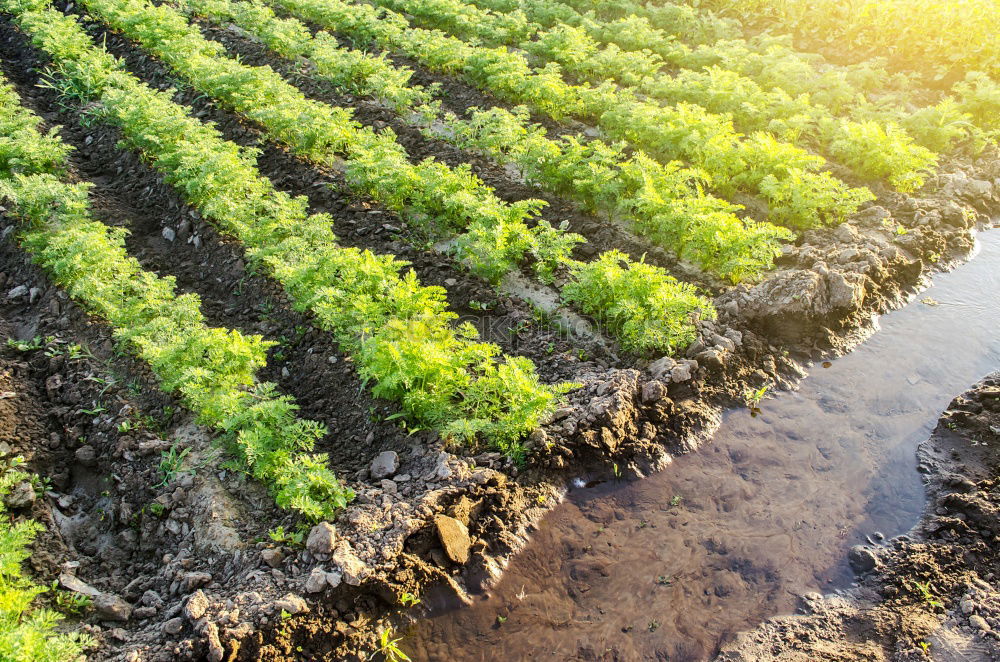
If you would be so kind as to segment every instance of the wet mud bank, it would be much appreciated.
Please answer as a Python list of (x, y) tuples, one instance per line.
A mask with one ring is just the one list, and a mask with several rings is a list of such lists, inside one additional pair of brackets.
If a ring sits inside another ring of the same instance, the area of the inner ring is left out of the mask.
[(658, 474), (630, 484), (612, 481), (571, 491), (568, 499), (550, 512), (524, 550), (511, 561), (502, 580), (470, 608), (439, 602), (435, 616), (415, 626), (407, 643), (415, 660), (488, 659), (499, 653), (512, 660), (548, 656), (567, 660), (710, 659), (738, 633), (775, 614), (794, 612), (804, 596), (848, 588), (856, 576), (850, 562), (862, 553), (852, 547), (886, 540), (909, 530), (926, 502), (914, 454), (919, 443), (927, 438), (952, 395), (1000, 364), (1000, 341), (995, 332), (1000, 314), (1000, 235), (985, 233), (980, 253), (968, 264), (940, 277), (910, 305), (879, 320), (879, 332), (842, 359), (815, 363), (797, 389), (761, 402), (758, 415), (745, 409), (728, 411), (709, 445), (674, 462)]
[(804, 594), (797, 615), (772, 619), (735, 639), (718, 657), (719, 662), (798, 660), (953, 660), (984, 661), (1000, 659), (1000, 373), (994, 373), (951, 402), (932, 434), (919, 448), (919, 465), (930, 501), (915, 529), (883, 545), (859, 546), (851, 551), (852, 566), (862, 577), (856, 588), (833, 595)]

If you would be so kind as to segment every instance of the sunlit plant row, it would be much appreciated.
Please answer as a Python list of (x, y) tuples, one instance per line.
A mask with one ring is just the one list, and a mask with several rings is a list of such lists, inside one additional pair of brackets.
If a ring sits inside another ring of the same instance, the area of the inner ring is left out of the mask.
[[(468, 120), (437, 112), (437, 103), (427, 97), (416, 122), (435, 127), (428, 134), (485, 152), (501, 162), (514, 162), (531, 181), (557, 194), (566, 195), (584, 204), (588, 209), (621, 216), (647, 238), (714, 275), (735, 282), (757, 278), (770, 267), (781, 240), (790, 238), (790, 232), (767, 223), (742, 222), (734, 213), (738, 207), (703, 193), (703, 175), (674, 163), (665, 166), (639, 153), (626, 157), (624, 144), (608, 145), (597, 139), (584, 144), (574, 139), (548, 140), (539, 127), (528, 127), (523, 113), (516, 115), (497, 109)], [(341, 80), (343, 70), (337, 60), (357, 61), (359, 51), (337, 47), (330, 34), (321, 31), (310, 37), (306, 27), (294, 19), (278, 18), (266, 7), (237, 0), (184, 0), (184, 6), (217, 22), (231, 21), (259, 39), (278, 54), (308, 56), (315, 67), (315, 76), (348, 90), (359, 88)], [(394, 80), (409, 79), (409, 71), (369, 77), (363, 92), (379, 100), (396, 96)], [(384, 58), (372, 58), (374, 67), (392, 67)]]
[(742, 139), (728, 119), (684, 103), (671, 108), (637, 98), (633, 93), (608, 83), (595, 87), (567, 83), (558, 64), (551, 63), (535, 71), (524, 56), (501, 47), (493, 48), (473, 45), (439, 31), (415, 28), (401, 14), (365, 4), (352, 4), (338, 0), (270, 0), (274, 4), (303, 19), (348, 35), (359, 42), (373, 42), (386, 49), (406, 53), (431, 69), (459, 74), (478, 86), (506, 100), (524, 104), (555, 119), (578, 117), (594, 120), (610, 137), (627, 141), (660, 160), (684, 159), (708, 173), (713, 187), (727, 196), (738, 190), (757, 192), (770, 203), (772, 218), (793, 226), (806, 227), (841, 221), (873, 196), (865, 189), (852, 188), (823, 171), (824, 159), (760, 133)]
[(624, 143), (609, 144), (595, 139), (584, 143), (574, 137), (548, 138), (543, 127), (530, 123), (526, 108), (520, 107), (511, 112), (500, 108), (473, 110), (467, 119), (447, 116), (444, 123), (448, 133), (434, 132), (440, 137), (465, 147), (485, 152), (498, 161), (515, 164), (527, 180), (555, 193), (576, 200), (587, 209), (627, 221), (638, 233), (712, 273), (734, 282), (756, 279), (769, 267), (779, 250), (780, 242), (791, 238), (790, 231), (774, 225), (741, 220), (735, 214), (739, 207), (703, 193), (703, 175), (676, 162), (663, 165), (639, 152), (630, 154)]
[(331, 230), (332, 219), (324, 214), (308, 214), (306, 198), (293, 198), (277, 190), (253, 165), (257, 153), (223, 140), (216, 129), (190, 117), (183, 107), (171, 101), (171, 92), (154, 91), (125, 72), (117, 60), (93, 44), (77, 21), (52, 9), (46, 0), (0, 0), (38, 47), (50, 55), (65, 94), (96, 103), (93, 111), (103, 120), (121, 128), (127, 144), (139, 151), (185, 197), (222, 231), (241, 241), (251, 261), (282, 283), (298, 309), (312, 311), (319, 326), (332, 332), (343, 348), (353, 356), (360, 378), (371, 383), (374, 395), (398, 401), (412, 421), (468, 441), (480, 434), (507, 452), (517, 452), (518, 440), (553, 409), (563, 387), (542, 386), (529, 360), (501, 355), (497, 346), (477, 341), (471, 326), (453, 327), (454, 314), (447, 311), (443, 288), (421, 286), (413, 272), (399, 273), (405, 264), (390, 256), (339, 246)]
[(173, 277), (162, 278), (146, 270), (125, 251), (125, 231), (93, 220), (89, 211), (88, 184), (71, 184), (66, 178), (68, 148), (54, 133), (38, 133), (39, 118), (21, 107), (13, 89), (4, 83), (0, 89), (0, 198), (20, 221), (19, 242), (49, 275), (89, 311), (107, 321), (119, 342), (150, 365), (165, 391), (178, 394), (203, 424), (224, 432), (232, 449), (250, 473), (272, 488), (278, 504), (315, 519), (330, 517), (352, 497), (327, 467), (326, 456), (306, 454), (326, 431), (322, 425), (296, 417), (297, 407), (290, 397), (277, 395), (273, 384), (257, 382), (255, 373), (266, 364), (266, 352), (273, 342), (206, 325), (197, 294), (177, 295)]
[[(414, 166), (391, 132), (376, 133), (352, 120), (347, 110), (307, 100), (298, 89), (285, 82), (269, 68), (247, 66), (219, 54), (220, 43), (209, 41), (177, 11), (165, 6), (155, 7), (141, 0), (84, 0), (83, 6), (163, 59), (195, 87), (264, 126), (268, 134), (304, 157), (329, 165), (345, 154), (347, 177), (360, 191), (405, 214), (423, 219), (446, 231), (464, 229), (455, 242), (461, 255), (480, 273), (496, 281), (517, 268), (527, 254), (532, 256), (536, 273), (544, 281), (553, 281), (556, 269), (564, 265), (571, 283), (581, 272), (568, 253), (583, 238), (538, 220), (532, 227), (524, 223), (541, 205), (531, 199), (508, 204), (500, 200), (465, 167), (453, 170), (431, 159)], [(684, 313), (668, 310), (679, 318), (667, 324), (690, 330), (676, 337), (663, 335), (658, 344), (637, 345), (620, 333), (624, 327), (615, 323), (608, 326), (627, 349), (671, 351), (688, 342), (693, 332), (692, 312), (711, 307), (706, 299), (687, 296), (689, 289), (663, 273), (663, 281), (692, 303)], [(635, 311), (634, 325), (660, 324), (664, 320), (646, 319), (648, 308), (643, 305), (644, 290), (630, 292), (637, 299), (625, 308)], [(643, 265), (643, 270), (663, 271), (658, 267)]]
[(962, 78), (966, 72), (978, 71), (996, 79), (1000, 78), (1000, 6), (996, 0), (882, 0), (875, 2), (864, 0), (817, 0), (805, 3), (788, 0), (706, 0), (699, 5), (735, 15), (760, 27), (770, 27), (794, 34), (802, 47), (830, 52), (836, 58), (854, 62), (884, 56), (892, 68), (916, 73), (931, 83), (950, 78)]
[(626, 51), (613, 44), (602, 45), (583, 28), (560, 24), (544, 30), (533, 24), (525, 24), (525, 14), (519, 11), (511, 13), (485, 10), (458, 0), (374, 0), (378, 4), (391, 7), (415, 17), (422, 26), (441, 29), (466, 40), (480, 40), (488, 44), (516, 46), (546, 62), (555, 62), (574, 78), (597, 84), (610, 80), (648, 97), (669, 103), (689, 103), (712, 113), (721, 113), (733, 118), (736, 128), (746, 132), (767, 131), (783, 142), (796, 143), (801, 139), (852, 169), (857, 176), (869, 180), (887, 179), (898, 190), (909, 192), (919, 188), (936, 160), (934, 153), (914, 142), (895, 122), (884, 126), (872, 121), (861, 123), (833, 117), (825, 108), (811, 104), (806, 96), (793, 97), (780, 90), (767, 90), (735, 73), (713, 68), (702, 72), (686, 70), (674, 76), (662, 72), (665, 63), (662, 57), (649, 51)]
[[(926, 100), (909, 75), (887, 71), (883, 57), (875, 57), (851, 64), (833, 65), (819, 54), (794, 51), (789, 37), (763, 34), (744, 40), (737, 21), (717, 19), (708, 9), (668, 4), (657, 6), (624, 0), (609, 2), (586, 0), (469, 0), (474, 6), (508, 13), (520, 12), (540, 30), (572, 25), (601, 44), (614, 45), (631, 54), (645, 50), (662, 58), (665, 63), (679, 69), (676, 80), (700, 85), (710, 80), (724, 93), (727, 86), (744, 95), (748, 89), (772, 106), (783, 101), (781, 91), (797, 102), (806, 94), (810, 104), (857, 121), (897, 122), (922, 146), (942, 153), (963, 145), (976, 152), (987, 138), (982, 131), (994, 133), (1000, 126), (1000, 89), (981, 72), (970, 72), (941, 100)], [(754, 86), (769, 95), (761, 98)], [(727, 100), (739, 99), (739, 95), (726, 95)], [(780, 124), (773, 129), (780, 132), (784, 127)], [(918, 98), (923, 105), (913, 108)]]

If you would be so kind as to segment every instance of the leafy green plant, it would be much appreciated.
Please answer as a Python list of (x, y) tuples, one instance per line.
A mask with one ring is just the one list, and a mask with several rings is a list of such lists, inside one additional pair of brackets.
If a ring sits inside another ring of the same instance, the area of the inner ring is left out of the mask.
[(7, 346), (10, 348), (20, 352), (27, 352), (39, 350), (45, 347), (51, 341), (47, 338), (43, 338), (40, 336), (36, 336), (28, 340), (19, 340), (11, 338), (7, 338)]
[(190, 452), (190, 447), (185, 447), (178, 451), (178, 444), (173, 444), (169, 449), (161, 454), (161, 459), (159, 465), (159, 470), (164, 476), (161, 482), (158, 486), (166, 486), (176, 478), (182, 471), (182, 467), (186, 458)]
[(52, 597), (52, 600), (57, 610), (62, 613), (78, 617), (83, 615), (92, 607), (92, 598), (84, 594), (64, 590), (59, 587), (58, 580), (53, 580), (48, 590)]
[(277, 544), (295, 547), (303, 547), (305, 536), (305, 532), (301, 530), (291, 531), (286, 531), (282, 525), (278, 525), (273, 529), (268, 531), (268, 535), (271, 540)]
[(379, 639), (379, 645), (376, 652), (383, 655), (387, 662), (409, 662), (410, 658), (400, 649), (398, 644), (402, 638), (392, 638), (393, 632), (387, 628), (381, 632)]
[(831, 139), (829, 149), (840, 161), (851, 167), (861, 176), (872, 180), (886, 178), (898, 191), (911, 192), (922, 186), (926, 175), (931, 172), (937, 161), (936, 156), (929, 150), (918, 145), (895, 123), (882, 126), (875, 122), (851, 123), (841, 121), (837, 126), (836, 136)]
[(744, 399), (747, 406), (750, 410), (752, 416), (756, 416), (761, 412), (759, 405), (768, 395), (770, 388), (770, 384), (765, 384), (756, 389), (747, 389), (744, 394)]
[(944, 603), (939, 600), (935, 595), (930, 582), (914, 582), (914, 586), (916, 587), (925, 603), (932, 608), (944, 608)]
[(36, 584), (23, 574), (22, 563), (30, 554), (29, 546), (43, 526), (33, 520), (14, 521), (5, 510), (3, 497), (17, 484), (29, 478), (28, 474), (16, 468), (22, 462), (8, 464), (0, 473), (0, 518), (3, 522), (0, 532), (0, 659), (39, 662), (67, 662), (76, 659), (95, 642), (88, 636), (76, 633), (69, 634), (56, 632), (62, 618), (56, 611), (32, 605), (48, 589)]
[(574, 303), (586, 313), (593, 315), (615, 335), (625, 350), (636, 352), (673, 352), (684, 348), (696, 338), (695, 318), (711, 319), (715, 317), (715, 310), (707, 299), (698, 296), (692, 286), (677, 281), (664, 272), (642, 262), (632, 262), (625, 254), (609, 250), (592, 263), (573, 263), (570, 268), (571, 281), (564, 287), (562, 294), (566, 300)]

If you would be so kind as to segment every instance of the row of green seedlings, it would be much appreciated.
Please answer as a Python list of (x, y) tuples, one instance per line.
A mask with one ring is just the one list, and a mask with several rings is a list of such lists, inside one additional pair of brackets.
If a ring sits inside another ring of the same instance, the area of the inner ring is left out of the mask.
[(698, 4), (724, 12), (739, 13), (755, 29), (776, 29), (793, 33), (798, 41), (813, 49), (828, 53), (841, 60), (854, 61), (879, 56), (886, 56), (892, 68), (910, 72), (932, 84), (965, 71), (980, 71), (994, 77), (1000, 77), (1000, 43), (996, 38), (1000, 30), (1000, 9), (995, 0), (963, 0), (959, 2), (941, 2), (937, 0), (883, 0), (877, 3), (867, 3), (863, 0), (819, 0), (806, 6), (782, 0), (710, 0)]
[(84, 650), (95, 643), (90, 636), (77, 633), (67, 633), (57, 630), (63, 621), (63, 615), (58, 611), (37, 604), (39, 597), (50, 591), (49, 587), (38, 585), (23, 573), (23, 564), (31, 554), (30, 546), (44, 527), (34, 519), (15, 519), (6, 509), (4, 501), (17, 485), (27, 482), (34, 488), (41, 488), (42, 480), (24, 471), (24, 459), (18, 456), (8, 459), (0, 458), (0, 660), (28, 660), (32, 662), (69, 662), (80, 659)]
[[(908, 89), (911, 82), (904, 76), (891, 77), (881, 59), (850, 66), (833, 65), (817, 54), (797, 51), (793, 48), (790, 37), (761, 34), (751, 39), (745, 38), (742, 24), (734, 18), (720, 16), (709, 10), (676, 3), (655, 4), (633, 0), (523, 0), (540, 9), (531, 9), (532, 20), (554, 20), (564, 24), (586, 26), (590, 34), (604, 43), (615, 43), (627, 50), (648, 50), (659, 55), (674, 66), (697, 69), (714, 65), (749, 76), (767, 88), (778, 87), (795, 96), (805, 93), (837, 114), (860, 94)], [(503, 10), (511, 2), (521, 4), (520, 0), (476, 0), (476, 4), (499, 3), (494, 8)]]
[[(941, 153), (961, 148), (976, 154), (995, 136), (989, 135), (1000, 128), (995, 112), (989, 113), (990, 85), (987, 75), (973, 71), (954, 87), (953, 94), (932, 104), (912, 105), (916, 91), (905, 78), (897, 84), (886, 70), (872, 63), (842, 67), (810, 62), (803, 54), (792, 51), (778, 38), (762, 35), (753, 51), (744, 39), (700, 45), (694, 50), (676, 39), (687, 35), (653, 27), (648, 20), (634, 15), (609, 21), (598, 20), (592, 9), (586, 15), (556, 0), (470, 0), (475, 6), (511, 15), (523, 15), (539, 38), (553, 43), (545, 48), (564, 58), (570, 53), (585, 54), (595, 73), (611, 68), (614, 63), (628, 64), (650, 77), (666, 65), (680, 68), (673, 77), (661, 76), (658, 81), (632, 75), (624, 82), (636, 85), (652, 96), (694, 102), (716, 112), (730, 112), (742, 130), (765, 129), (794, 142), (799, 133), (835, 133), (829, 118), (842, 114), (856, 123), (897, 124), (922, 147)], [(999, 98), (993, 101), (993, 111), (1000, 111)], [(564, 63), (568, 71), (573, 62)]]
[[(405, 264), (391, 256), (338, 246), (328, 214), (308, 214), (306, 199), (281, 193), (256, 169), (257, 150), (244, 150), (222, 138), (216, 129), (195, 119), (171, 99), (171, 91), (155, 91), (128, 74), (117, 59), (95, 46), (77, 21), (53, 9), (46, 0), (0, 0), (0, 5), (52, 60), (53, 82), (65, 95), (87, 102), (90, 114), (121, 129), (126, 144), (140, 152), (182, 196), (225, 234), (240, 240), (252, 264), (281, 282), (297, 309), (312, 311), (318, 326), (330, 332), (353, 359), (362, 382), (372, 384), (373, 395), (396, 401), (415, 426), (434, 429), (446, 437), (464, 441), (487, 439), (512, 457), (524, 452), (520, 440), (554, 410), (561, 394), (571, 389), (572, 384), (542, 385), (530, 360), (502, 355), (496, 345), (480, 342), (472, 325), (453, 326), (456, 315), (447, 310), (444, 288), (421, 286), (412, 270), (400, 274)], [(287, 115), (296, 117), (296, 108), (290, 107)]]
[(664, 166), (641, 153), (627, 153), (623, 142), (610, 145), (595, 139), (585, 144), (572, 137), (551, 141), (540, 127), (528, 123), (526, 110), (474, 112), (468, 120), (440, 112), (440, 103), (432, 90), (408, 84), (413, 71), (396, 66), (385, 57), (338, 46), (334, 36), (320, 30), (313, 36), (304, 24), (293, 18), (278, 18), (270, 8), (240, 0), (182, 0), (183, 9), (222, 24), (231, 22), (257, 38), (278, 55), (289, 59), (308, 58), (314, 69), (314, 75), (346, 91), (383, 101), (417, 124), (427, 127), (428, 135), (487, 153), (496, 160), (515, 164), (528, 180), (554, 193), (575, 199), (593, 213), (599, 211), (621, 218), (654, 243), (673, 252), (708, 273), (734, 283), (758, 278), (771, 265), (782, 241), (792, 237), (788, 230), (771, 224), (740, 220), (735, 214), (739, 207), (704, 193), (702, 175), (675, 162)]
[[(540, 221), (530, 228), (524, 220), (542, 204), (531, 199), (507, 205), (465, 167), (455, 170), (429, 159), (413, 166), (390, 130), (379, 134), (353, 120), (349, 110), (311, 101), (268, 67), (251, 67), (221, 55), (222, 44), (208, 40), (180, 13), (168, 6), (154, 6), (143, 0), (83, 0), (82, 5), (113, 28), (119, 30), (162, 59), (195, 88), (262, 125), (269, 136), (302, 157), (319, 164), (332, 165), (345, 155), (347, 179), (357, 190), (418, 221), (422, 219), (451, 230), (470, 224), (456, 242), (461, 255), (471, 262), (477, 271), (496, 280), (516, 269), (530, 251), (536, 272), (543, 281), (553, 282), (556, 267), (565, 266), (567, 282), (560, 289), (564, 301), (599, 319), (615, 335), (626, 352), (675, 351), (695, 339), (695, 315), (714, 316), (711, 304), (686, 283), (680, 283), (661, 268), (628, 259), (624, 254), (614, 251), (591, 263), (570, 259), (569, 250), (583, 238)], [(595, 290), (615, 291), (619, 297), (610, 301)], [(618, 265), (613, 271), (606, 267), (611, 263)], [(602, 286), (599, 277), (609, 278)]]
[(545, 202), (530, 199), (507, 205), (465, 167), (453, 169), (430, 158), (414, 165), (391, 131), (378, 133), (354, 120), (352, 110), (307, 99), (304, 94), (267, 67), (251, 67), (225, 55), (224, 45), (206, 39), (178, 10), (165, 5), (155, 6), (144, 0), (88, 0), (81, 4), (95, 17), (142, 45), (196, 88), (263, 127), (271, 138), (289, 147), (297, 155), (317, 164), (344, 168), (347, 181), (357, 193), (369, 196), (428, 230), (437, 239), (465, 230), (456, 244), (459, 257), (470, 262), (478, 273), (496, 281), (530, 257), (540, 280), (551, 282), (558, 267), (567, 261), (572, 249), (582, 238), (540, 220), (529, 226)]
[(572, 117), (594, 121), (610, 138), (627, 141), (658, 160), (684, 159), (705, 172), (713, 189), (728, 197), (739, 191), (758, 193), (769, 203), (771, 220), (800, 228), (842, 221), (874, 196), (866, 188), (851, 188), (822, 169), (825, 159), (779, 141), (762, 131), (745, 138), (736, 132), (730, 120), (686, 103), (668, 107), (636, 98), (634, 93), (607, 82), (595, 87), (569, 84), (555, 62), (534, 71), (525, 56), (502, 47), (475, 46), (439, 31), (413, 27), (402, 14), (363, 3), (350, 3), (343, 0), (268, 0), (267, 4), (277, 6), (294, 15), (362, 42), (407, 54), (431, 69), (460, 75), (473, 84), (505, 100), (524, 105), (556, 120)]
[(326, 431), (321, 424), (296, 417), (297, 406), (289, 396), (278, 395), (274, 384), (256, 381), (256, 372), (266, 364), (267, 349), (275, 344), (256, 335), (246, 336), (237, 331), (206, 326), (197, 294), (177, 294), (174, 279), (147, 272), (125, 250), (125, 231), (91, 219), (87, 183), (68, 183), (66, 169), (69, 149), (53, 130), (45, 134), (38, 130), (40, 119), (20, 105), (16, 92), (5, 82), (0, 89), (0, 198), (21, 222), (18, 234), (20, 244), (44, 270), (78, 302), (110, 325), (117, 341), (149, 365), (165, 391), (177, 394), (201, 424), (220, 430), (243, 468), (271, 488), (277, 503), (314, 519), (330, 518), (354, 496), (327, 467), (327, 456), (308, 453)]
[(556, 0), (559, 4), (571, 7), (579, 12), (593, 11), (596, 15), (609, 19), (620, 19), (634, 16), (643, 18), (673, 34), (684, 34), (688, 43), (701, 44), (710, 44), (725, 40), (737, 39), (743, 36), (742, 27), (739, 21), (729, 17), (719, 15), (712, 11), (692, 7), (686, 4), (665, 1), (654, 3), (641, 0)]
[[(515, 45), (543, 61), (554, 62), (574, 77), (598, 84), (613, 81), (646, 97), (674, 103), (692, 104), (690, 109), (701, 121), (695, 128), (709, 137), (716, 131), (720, 120), (727, 121), (731, 116), (743, 131), (768, 131), (789, 142), (805, 136), (867, 181), (886, 179), (899, 190), (910, 191), (920, 187), (936, 160), (934, 153), (914, 142), (899, 125), (889, 124), (884, 128), (874, 120), (863, 123), (836, 119), (804, 98), (792, 99), (786, 94), (768, 94), (750, 81), (741, 84), (724, 75), (712, 76), (693, 72), (675, 77), (659, 74), (664, 60), (654, 53), (624, 52), (616, 46), (602, 47), (581, 29), (562, 25), (540, 34), (519, 12), (498, 14), (455, 0), (373, 0), (376, 4), (405, 12), (422, 25), (444, 30), (463, 39), (480, 41), (492, 45)], [(705, 109), (726, 115), (720, 117), (707, 113)], [(649, 114), (648, 104), (642, 107)]]
[[(653, 5), (630, 0), (473, 0), (474, 4), (499, 11), (522, 10), (529, 19), (547, 28), (562, 24), (583, 28), (589, 36), (602, 43), (615, 45), (627, 51), (650, 51), (674, 66), (692, 70), (717, 69), (734, 73), (751, 80), (764, 90), (781, 90), (795, 99), (806, 93), (814, 104), (828, 108), (835, 116), (847, 113), (856, 120), (895, 121), (923, 146), (941, 153), (960, 145), (977, 152), (985, 141), (996, 141), (1000, 132), (1000, 86), (982, 71), (970, 71), (951, 88), (951, 93), (931, 104), (937, 94), (923, 88), (918, 76), (887, 70), (883, 56), (850, 65), (833, 65), (819, 54), (794, 51), (789, 37), (763, 33), (747, 41), (737, 20), (721, 18), (706, 9), (674, 4)], [(916, 107), (910, 102), (918, 96), (925, 101)], [(715, 74), (725, 83), (733, 82), (725, 74)]]
[[(378, 4), (407, 13), (421, 26), (440, 29), (468, 41), (517, 47), (545, 62), (554, 62), (574, 78), (597, 84), (608, 80), (646, 97), (668, 103), (681, 103), (734, 120), (734, 126), (744, 132), (765, 131), (788, 143), (804, 141), (851, 169), (857, 177), (870, 181), (886, 180), (899, 191), (910, 192), (922, 186), (926, 175), (936, 163), (936, 154), (918, 144), (895, 122), (883, 126), (873, 120), (862, 123), (833, 117), (825, 108), (811, 104), (806, 96), (792, 98), (786, 93), (765, 91), (752, 81), (722, 70), (703, 72), (686, 71), (675, 76), (662, 73), (664, 59), (651, 52), (622, 51), (618, 46), (603, 46), (581, 28), (561, 24), (545, 31), (527, 21), (523, 12), (499, 13), (457, 0), (373, 0)], [(706, 121), (714, 119), (706, 112)]]

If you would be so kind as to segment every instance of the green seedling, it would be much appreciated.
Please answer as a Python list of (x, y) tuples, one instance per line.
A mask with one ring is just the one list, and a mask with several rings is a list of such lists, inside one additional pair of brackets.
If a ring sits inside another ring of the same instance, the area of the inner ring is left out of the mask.
[(379, 640), (379, 645), (377, 652), (382, 654), (387, 662), (409, 662), (410, 658), (400, 649), (398, 644), (402, 638), (392, 638), (393, 633), (389, 628), (382, 631)]
[(292, 547), (302, 547), (305, 536), (304, 532), (300, 530), (286, 532), (282, 525), (278, 525), (273, 529), (267, 532), (269, 537), (275, 543)]
[(58, 611), (71, 616), (81, 616), (89, 610), (92, 605), (92, 600), (90, 596), (59, 588), (58, 580), (53, 580), (50, 586), (50, 591), (54, 603)]
[(944, 604), (934, 595), (930, 581), (922, 583), (920, 582), (915, 582), (915, 586), (919, 591), (924, 602), (929, 606), (933, 608), (943, 608)]
[(178, 447), (175, 443), (169, 450), (162, 453), (159, 469), (163, 474), (165, 478), (156, 486), (161, 487), (168, 485), (181, 471), (185, 459), (190, 452), (189, 446), (178, 451)]
[(761, 413), (760, 404), (767, 396), (770, 388), (770, 384), (765, 384), (757, 389), (748, 389), (745, 393), (744, 397), (747, 406), (750, 410), (751, 416), (755, 417)]
[(22, 352), (36, 351), (45, 347), (46, 343), (54, 340), (50, 337), (44, 339), (40, 336), (36, 336), (28, 340), (19, 340), (12, 338), (8, 338), (7, 343), (8, 347), (17, 351)]

